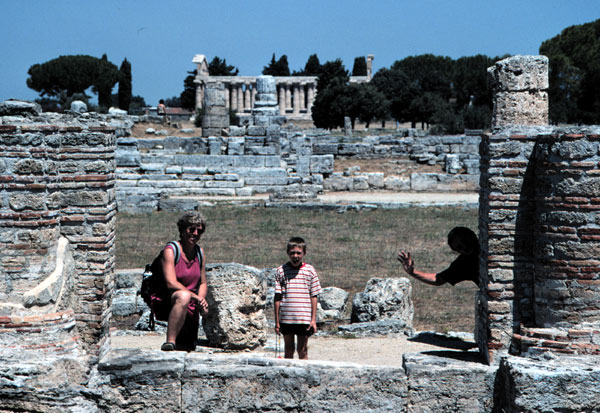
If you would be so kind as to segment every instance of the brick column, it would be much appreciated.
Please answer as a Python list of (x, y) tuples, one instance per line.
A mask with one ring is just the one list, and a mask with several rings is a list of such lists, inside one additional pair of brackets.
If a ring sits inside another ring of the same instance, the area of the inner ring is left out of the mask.
[[(0, 235), (3, 251), (0, 263), (2, 305), (0, 309), (3, 324), (10, 327), (12, 317), (29, 317), (27, 326), (38, 326), (29, 331), (25, 327), (23, 334), (35, 334), (35, 344), (48, 349), (65, 347), (65, 333), (78, 335), (83, 348), (93, 354), (97, 353), (109, 336), (110, 308), (113, 290), (115, 222), (116, 207), (115, 194), (115, 129), (79, 119), (76, 125), (70, 124), (69, 118), (52, 119), (55, 124), (34, 123), (16, 116), (8, 121), (15, 124), (0, 124), (0, 200)], [(62, 288), (45, 290), (47, 295), (37, 293), (53, 269), (49, 265), (60, 237), (69, 241), (65, 245), (76, 266), (66, 268), (52, 284)], [(43, 327), (44, 323), (57, 324), (58, 319), (66, 327), (60, 335), (53, 337), (53, 329)], [(71, 331), (70, 318), (78, 329)]]

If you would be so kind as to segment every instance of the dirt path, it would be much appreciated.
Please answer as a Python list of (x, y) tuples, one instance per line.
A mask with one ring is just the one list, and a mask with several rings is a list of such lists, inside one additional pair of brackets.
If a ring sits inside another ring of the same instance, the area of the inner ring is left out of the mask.
[[(398, 367), (402, 366), (402, 353), (446, 350), (463, 351), (468, 350), (475, 343), (462, 341), (454, 341), (441, 338), (437, 340), (433, 337), (426, 339), (410, 339), (402, 334), (395, 337), (346, 338), (331, 336), (314, 336), (309, 339), (309, 359), (315, 360), (358, 363), (359, 364)], [(134, 348), (158, 350), (164, 341), (164, 334), (149, 333), (142, 335), (112, 335), (111, 340), (112, 348)], [(266, 346), (250, 352), (258, 355), (268, 357), (276, 357), (274, 336), (268, 338)], [(209, 347), (198, 346), (196, 351), (210, 353), (233, 353)], [(282, 338), (279, 346), (284, 347)], [(279, 356), (284, 356), (281, 351)], [(243, 351), (247, 354), (251, 351)]]

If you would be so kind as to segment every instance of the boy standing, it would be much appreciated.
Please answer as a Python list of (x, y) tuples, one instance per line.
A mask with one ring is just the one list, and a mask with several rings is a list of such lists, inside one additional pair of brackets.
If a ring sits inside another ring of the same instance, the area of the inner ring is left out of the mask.
[(317, 272), (311, 265), (303, 262), (306, 251), (306, 244), (303, 238), (293, 237), (288, 241), (287, 250), (289, 261), (277, 269), (274, 304), (275, 318), (275, 332), (284, 336), (285, 358), (293, 358), (295, 348), (295, 335), (297, 339), (296, 349), (299, 359), (308, 359), (308, 337), (317, 331), (316, 319), (317, 307), (317, 296), (322, 292)]

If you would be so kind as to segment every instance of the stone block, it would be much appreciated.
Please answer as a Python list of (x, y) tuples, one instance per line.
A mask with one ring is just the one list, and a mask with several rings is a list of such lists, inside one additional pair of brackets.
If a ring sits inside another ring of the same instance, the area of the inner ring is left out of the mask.
[(274, 147), (270, 146), (246, 146), (245, 149), (245, 155), (263, 155), (261, 156), (276, 155), (278, 150)]
[(266, 126), (248, 126), (247, 131), (247, 135), (250, 136), (266, 136)]
[(252, 187), (244, 186), (246, 187), (236, 188), (236, 196), (252, 196), (254, 193)]
[(407, 278), (373, 278), (369, 280), (363, 292), (355, 294), (353, 300), (351, 322), (361, 322), (374, 321), (386, 319), (398, 319), (404, 321), (408, 329), (412, 329), (412, 323), (414, 310), (411, 296), (412, 288), (410, 282)]
[(549, 86), (548, 74), (549, 60), (546, 56), (515, 55), (496, 62), (494, 66), (488, 68), (488, 78), (495, 91), (519, 91), (546, 90)]
[[(494, 407), (494, 383), (496, 368), (482, 364), (478, 351), (467, 351), (457, 350), (421, 353), (411, 353), (403, 355), (409, 387), (408, 406), (414, 406), (417, 411), (441, 412), (492, 412)], [(510, 411), (525, 411), (523, 410), (506, 410)]]
[(227, 140), (227, 154), (230, 155), (243, 155), (244, 153), (244, 145), (245, 141), (244, 138), (240, 137), (232, 137)]
[(244, 126), (235, 126), (231, 125), (229, 129), (230, 129), (230, 136), (235, 137), (241, 137), (245, 135), (246, 135), (246, 127)]
[(244, 181), (238, 181), (240, 180), (236, 181), (206, 181), (205, 183), (205, 187), (208, 188), (239, 188), (244, 186)]
[(332, 320), (339, 320), (343, 319), (345, 314), (347, 301), (348, 301), (349, 293), (342, 289), (335, 287), (326, 287), (318, 297), (317, 318), (318, 321), (322, 321), (327, 319)]
[(554, 356), (545, 358), (535, 359), (509, 356), (501, 360), (497, 375), (497, 411), (532, 412), (552, 411), (571, 412), (597, 411), (600, 398), (600, 369), (597, 357)]
[(372, 153), (373, 149), (372, 145), (360, 143), (352, 144), (343, 143), (339, 145), (338, 150), (338, 154), (341, 155), (346, 156), (367, 155)]
[(358, 175), (360, 176), (355, 176), (351, 177), (352, 181), (352, 187), (354, 191), (364, 191), (369, 190), (369, 186), (368, 181), (366, 176)]
[(323, 186), (324, 190), (335, 191), (342, 191), (353, 190), (353, 178), (349, 177), (345, 177), (340, 173), (334, 173), (328, 178), (324, 179)]
[(314, 155), (310, 157), (310, 172), (315, 173), (326, 174), (333, 173), (334, 169), (334, 158), (332, 154), (327, 155)]
[(388, 176), (384, 178), (384, 187), (386, 190), (399, 191), (407, 191), (411, 189), (411, 182), (410, 178), (406, 178), (397, 176)]
[(381, 189), (384, 188), (385, 184), (384, 177), (384, 173), (375, 172), (371, 173), (367, 173), (361, 174), (366, 177), (369, 188)]
[(266, 282), (260, 275), (260, 271), (255, 268), (231, 263), (233, 264), (217, 264), (208, 266), (207, 271), (208, 293), (206, 299), (211, 310), (202, 319), (203, 327), (207, 338), (212, 345), (227, 349), (238, 349), (255, 348), (265, 343), (267, 326), (264, 311), (266, 295)]

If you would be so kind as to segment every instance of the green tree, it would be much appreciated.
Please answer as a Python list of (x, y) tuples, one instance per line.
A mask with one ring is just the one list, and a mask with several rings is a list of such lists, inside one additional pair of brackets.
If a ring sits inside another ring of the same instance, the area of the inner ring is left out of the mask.
[(164, 99), (165, 101), (165, 105), (168, 107), (173, 107), (171, 108), (178, 107), (182, 107), (181, 104), (181, 100), (179, 96), (175, 96), (168, 98)]
[(148, 106), (146, 103), (144, 98), (140, 96), (136, 95), (132, 96), (129, 108), (129, 113), (133, 115), (143, 115), (144, 113), (144, 109)]
[(197, 74), (197, 70), (193, 70), (195, 71), (188, 72), (188, 76), (184, 80), (184, 89), (180, 96), (181, 107), (190, 110), (194, 110), (196, 103), (196, 84), (193, 82)]
[(460, 58), (454, 62), (454, 70), (452, 74), (453, 95), (456, 97), (456, 103), (458, 107), (463, 107), (471, 103), (477, 105), (483, 105), (491, 108), (492, 105), (493, 93), (487, 82), (487, 68), (494, 65), (495, 61), (499, 60), (499, 58), (491, 58), (487, 56), (479, 54), (474, 56)]
[(208, 65), (208, 71), (211, 76), (238, 76), (239, 70), (234, 66), (226, 64), (226, 59), (220, 59), (219, 57), (215, 56)]
[(100, 108), (105, 109), (111, 106), (112, 100), (112, 89), (118, 80), (119, 74), (118, 68), (113, 63), (109, 62), (106, 54), (104, 54), (100, 60), (98, 67), (98, 71), (92, 87), (93, 91), (98, 94), (98, 104)]
[(431, 54), (423, 54), (425, 55), (413, 56), (395, 62), (390, 69), (398, 69), (407, 75), (409, 80), (418, 90), (419, 95), (428, 92), (434, 93), (445, 99), (452, 98), (452, 81), (453, 65), (454, 61), (450, 57), (435, 56)]
[[(90, 87), (96, 84), (101, 74), (101, 68), (105, 69), (111, 65), (114, 72), (118, 72), (118, 68), (105, 60), (86, 55), (68, 55), (56, 58), (44, 63), (32, 65), (28, 71), (29, 77), (26, 82), (28, 87), (39, 92), (41, 96), (60, 97), (61, 93), (65, 93), (66, 96), (70, 96), (76, 93), (83, 93)], [(114, 86), (114, 82), (110, 87)]]
[(132, 96), (132, 84), (131, 65), (125, 57), (119, 69), (119, 76), (118, 83), (119, 81), (118, 92), (118, 104), (120, 109), (124, 110), (129, 111), (129, 107), (131, 102)]
[(293, 76), (318, 76), (321, 70), (321, 65), (317, 54), (313, 54), (309, 56), (309, 57), (303, 69), (299, 71), (294, 71)]
[(312, 109), (312, 117), (316, 127), (330, 129), (343, 126), (344, 122), (344, 117), (347, 113), (352, 91), (348, 89), (349, 77), (350, 76), (339, 58), (334, 61), (329, 61), (321, 66), (321, 72), (318, 77), (317, 82), (317, 94)]
[(412, 101), (417, 95), (417, 87), (411, 82), (406, 74), (400, 69), (392, 69), (382, 68), (374, 75), (370, 83), (374, 87), (385, 96), (388, 102), (388, 108), (389, 116), (400, 122), (414, 121), (410, 109), (410, 105)]
[(600, 18), (594, 22), (567, 27), (558, 35), (548, 40), (544, 41), (540, 47), (540, 54), (545, 55), (549, 58), (550, 68), (549, 79), (550, 85), (549, 89), (550, 117), (552, 122), (582, 123), (591, 124), (600, 123)]
[(352, 73), (352, 76), (367, 76), (367, 66), (366, 59), (363, 55), (362, 57), (356, 57), (354, 61)]
[(271, 61), (268, 65), (264, 67), (262, 73), (263, 75), (282, 76), (290, 76), (290, 72), (286, 54), (282, 56), (276, 61), (274, 52)]

